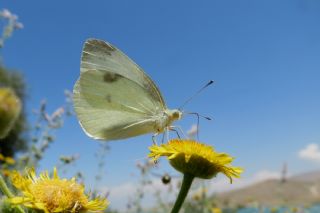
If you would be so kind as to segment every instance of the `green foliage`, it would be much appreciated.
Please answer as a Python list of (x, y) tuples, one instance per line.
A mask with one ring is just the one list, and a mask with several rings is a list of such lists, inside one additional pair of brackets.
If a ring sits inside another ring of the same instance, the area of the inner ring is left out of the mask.
[(0, 211), (3, 213), (19, 213), (19, 211), (7, 202), (5, 201), (2, 202), (0, 208), (1, 206)]
[(8, 70), (1, 65), (0, 66), (0, 87), (8, 87), (12, 88), (20, 99), (22, 103), (22, 110), (20, 115), (9, 134), (5, 138), (0, 140), (0, 151), (3, 155), (8, 156), (14, 156), (15, 152), (26, 150), (27, 144), (28, 139), (25, 133), (28, 126), (26, 116), (24, 109), (24, 102), (26, 95), (26, 87), (23, 76), (17, 72)]

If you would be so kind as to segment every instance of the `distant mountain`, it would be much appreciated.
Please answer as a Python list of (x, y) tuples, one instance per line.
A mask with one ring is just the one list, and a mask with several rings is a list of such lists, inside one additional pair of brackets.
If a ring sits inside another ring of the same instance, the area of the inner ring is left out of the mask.
[(258, 203), (265, 206), (275, 206), (284, 205), (291, 206), (304, 205), (308, 205), (313, 203), (320, 202), (320, 171), (311, 172), (295, 176), (288, 178), (284, 183), (277, 179), (268, 180), (258, 183), (239, 189), (227, 192), (222, 193), (215, 195), (213, 199), (219, 206), (224, 207), (228, 206), (231, 207), (243, 206), (255, 203)]
[(289, 179), (296, 181), (311, 182), (315, 182), (320, 180), (320, 171), (314, 171), (310, 172), (294, 176)]

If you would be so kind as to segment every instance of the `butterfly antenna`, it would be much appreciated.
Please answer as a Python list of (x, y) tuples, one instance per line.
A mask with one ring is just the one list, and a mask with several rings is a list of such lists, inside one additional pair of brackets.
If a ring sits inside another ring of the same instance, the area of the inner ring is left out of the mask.
[(196, 112), (186, 112), (186, 114), (190, 114), (198, 116), (197, 117), (197, 129), (196, 133), (197, 135), (197, 139), (200, 140), (199, 137), (200, 120), (200, 117), (205, 119), (208, 120), (212, 120), (210, 117), (204, 116)]
[(213, 83), (215, 82), (212, 80), (209, 81), (209, 82), (200, 89), (192, 96), (183, 103), (178, 109), (181, 111), (181, 109), (195, 97), (200, 94), (203, 90)]
[(199, 119), (199, 117), (203, 118), (207, 120), (211, 120), (213, 119), (207, 116), (204, 116), (196, 112), (186, 112), (186, 114), (191, 114), (196, 115)]

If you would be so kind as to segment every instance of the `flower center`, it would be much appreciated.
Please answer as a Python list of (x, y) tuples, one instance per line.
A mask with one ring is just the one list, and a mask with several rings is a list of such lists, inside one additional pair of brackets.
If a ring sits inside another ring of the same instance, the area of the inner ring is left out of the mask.
[(83, 195), (83, 191), (82, 187), (78, 184), (64, 181), (60, 180), (41, 180), (32, 186), (32, 192), (34, 195), (36, 200), (43, 202), (49, 211), (53, 211), (57, 209), (66, 210), (73, 210), (71, 209), (77, 210), (84, 204), (88, 202), (87, 198)]

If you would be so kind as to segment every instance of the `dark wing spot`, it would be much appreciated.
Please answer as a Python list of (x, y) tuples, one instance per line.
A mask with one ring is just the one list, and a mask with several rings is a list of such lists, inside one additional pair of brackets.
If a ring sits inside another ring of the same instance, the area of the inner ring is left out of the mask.
[(106, 72), (103, 76), (103, 81), (107, 83), (110, 83), (115, 82), (121, 78), (122, 76), (118, 74), (109, 72)]
[(109, 103), (113, 102), (111, 100), (111, 95), (109, 93), (106, 97), (107, 102)]

